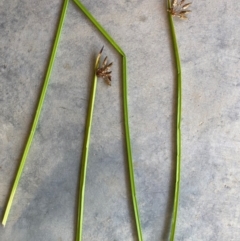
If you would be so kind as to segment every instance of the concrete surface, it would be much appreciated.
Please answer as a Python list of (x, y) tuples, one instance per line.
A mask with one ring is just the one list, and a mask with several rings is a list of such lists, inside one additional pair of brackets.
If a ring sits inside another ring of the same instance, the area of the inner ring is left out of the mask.
[[(71, 1), (70, 2), (58, 52), (39, 124), (6, 227), (0, 227), (0, 241), (73, 241), (75, 232), (77, 182), (83, 141), (86, 111), (92, 77), (92, 68), (96, 54), (105, 45), (104, 55), (114, 62), (112, 87), (108, 87), (103, 81), (99, 80), (93, 124), (87, 181), (84, 227), (84, 240), (137, 241), (130, 199), (123, 128), (123, 118), (121, 96), (121, 58)], [(182, 62), (183, 78), (182, 159), (182, 176), (179, 214), (176, 241), (236, 241), (240, 239), (240, 170), (239, 166), (240, 142), (240, 5), (237, 0), (223, 1), (194, 1), (188, 22), (176, 19), (175, 23)], [(153, 0), (125, 0), (113, 1), (109, 0), (91, 1), (83, 0), (84, 4), (126, 52), (128, 58), (129, 104), (129, 116), (138, 200), (145, 241), (159, 241), (167, 240), (172, 209), (175, 157), (176, 83), (165, 1)], [(0, 216), (2, 217), (9, 193), (33, 118), (41, 89), (63, 1), (0, 0), (0, 137)]]

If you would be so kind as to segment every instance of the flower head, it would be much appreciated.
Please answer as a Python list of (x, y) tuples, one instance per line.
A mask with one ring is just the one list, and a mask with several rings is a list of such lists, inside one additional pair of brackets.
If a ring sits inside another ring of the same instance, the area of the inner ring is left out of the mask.
[(188, 7), (192, 4), (190, 3), (185, 3), (185, 0), (180, 0), (180, 2), (177, 0), (173, 0), (173, 4), (172, 5), (168, 11), (171, 15), (176, 16), (182, 19), (187, 19), (187, 16), (186, 15), (190, 12), (192, 11), (187, 9), (189, 8)]
[[(112, 62), (108, 64), (107, 57), (107, 55), (103, 61), (102, 66), (96, 70), (96, 74), (98, 77), (102, 77), (107, 83), (107, 84), (111, 86), (111, 75), (112, 71), (110, 71), (110, 67), (111, 67), (113, 63)], [(101, 49), (100, 53), (100, 55), (102, 51)]]

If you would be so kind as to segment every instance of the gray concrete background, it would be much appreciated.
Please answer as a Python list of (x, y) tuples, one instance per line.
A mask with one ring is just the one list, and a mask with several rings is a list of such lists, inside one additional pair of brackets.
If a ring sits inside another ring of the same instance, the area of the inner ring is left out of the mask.
[[(87, 105), (92, 78), (92, 68), (96, 54), (105, 45), (104, 55), (114, 62), (112, 88), (99, 79), (93, 123), (87, 180), (84, 226), (84, 240), (137, 241), (129, 192), (123, 129), (123, 118), (121, 96), (121, 58), (70, 0), (63, 32), (39, 124), (14, 201), (6, 228), (0, 227), (0, 241), (73, 241), (75, 232), (77, 182), (81, 155)], [(182, 175), (179, 218), (176, 241), (236, 241), (240, 239), (240, 170), (239, 166), (240, 142), (240, 5), (237, 0), (223, 1), (193, 1), (192, 13), (187, 21), (176, 19), (175, 23), (182, 62), (183, 78), (182, 159)], [(175, 125), (176, 83), (165, 1), (153, 0), (125, 0), (113, 1), (109, 0), (91, 1), (83, 0), (84, 4), (126, 52), (128, 58), (129, 104), (129, 114), (136, 183), (144, 240), (149, 241), (167, 240), (172, 209), (175, 160)], [(0, 218), (3, 212), (33, 118), (41, 89), (63, 1), (1, 0), (0, 5), (0, 167)]]

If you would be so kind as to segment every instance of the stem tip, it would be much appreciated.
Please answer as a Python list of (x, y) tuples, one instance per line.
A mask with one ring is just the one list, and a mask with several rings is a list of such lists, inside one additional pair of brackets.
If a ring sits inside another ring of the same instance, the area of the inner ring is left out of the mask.
[(101, 54), (104, 48), (104, 46), (103, 46), (100, 51), (99, 54)]

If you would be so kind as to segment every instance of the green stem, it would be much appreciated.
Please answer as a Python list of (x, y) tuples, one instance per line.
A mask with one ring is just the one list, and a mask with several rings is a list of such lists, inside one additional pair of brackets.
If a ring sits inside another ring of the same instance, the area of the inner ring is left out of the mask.
[(65, 0), (63, 6), (61, 15), (56, 35), (55, 40), (52, 51), (48, 67), (45, 79), (40, 98), (36, 112), (31, 130), (27, 142), (21, 161), (15, 179), (10, 195), (4, 215), (2, 222), (2, 223), (5, 227), (7, 221), (10, 210), (13, 202), (14, 196), (16, 192), (25, 164), (30, 148), (36, 129), (37, 128), (40, 115), (44, 101), (47, 90), (48, 85), (52, 70), (56, 54), (63, 25), (69, 0)]
[(130, 138), (129, 123), (128, 118), (128, 109), (127, 80), (127, 60), (125, 54), (123, 57), (123, 101), (124, 121), (126, 140), (127, 154), (128, 160), (128, 164), (130, 180), (131, 192), (135, 219), (138, 237), (138, 241), (143, 241), (140, 218), (139, 210), (137, 200), (134, 175), (134, 170), (132, 158), (131, 143)]
[(91, 130), (93, 113), (95, 100), (97, 84), (97, 80), (96, 69), (98, 65), (99, 61), (100, 55), (98, 55), (95, 65), (94, 72), (94, 78), (91, 96), (90, 95), (89, 107), (86, 124), (86, 129), (85, 138), (82, 156), (81, 167), (80, 179), (79, 188), (78, 209), (77, 227), (76, 240), (77, 241), (81, 241), (82, 239), (82, 233), (84, 209), (85, 190), (86, 182), (86, 176), (88, 159), (89, 147)]
[[(129, 169), (129, 173), (131, 192), (132, 200), (134, 209), (134, 213), (137, 231), (138, 239), (139, 241), (143, 241), (142, 231), (141, 226), (139, 211), (137, 201), (135, 184), (134, 177), (134, 171), (133, 164), (131, 147), (130, 134), (129, 128), (128, 113), (127, 87), (127, 59), (125, 54), (123, 51), (113, 39), (107, 32), (97, 21), (86, 8), (82, 3), (77, 0), (73, 0), (75, 3), (94, 25), (102, 34), (109, 42), (118, 52), (122, 57), (123, 59), (123, 69), (122, 67), (123, 75), (123, 105), (124, 119), (125, 137), (127, 152), (128, 165)], [(80, 240), (82, 239), (76, 239), (78, 240), (76, 241)]]
[[(181, 120), (182, 92), (182, 88), (181, 67), (181, 63), (178, 48), (175, 30), (172, 16), (169, 12), (169, 17), (170, 29), (172, 40), (175, 59), (176, 64), (177, 78), (177, 134), (176, 145), (177, 149), (176, 164), (176, 181), (175, 186), (174, 203), (172, 220), (170, 237), (170, 241), (174, 241), (175, 240), (176, 228), (178, 211), (179, 201), (180, 190), (181, 168)], [(172, 1), (168, 0), (168, 10), (171, 6), (171, 2)]]

